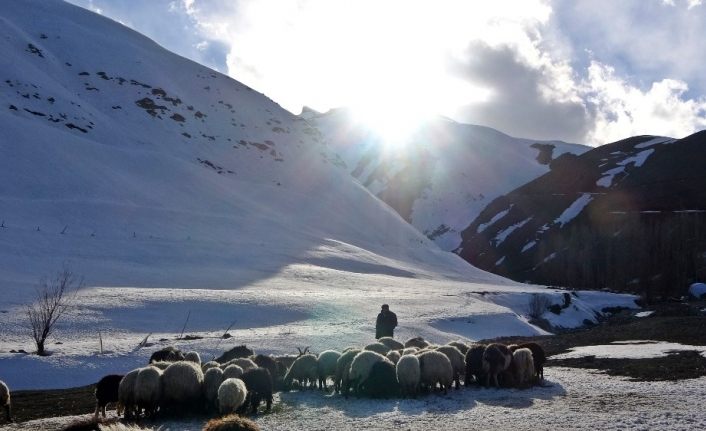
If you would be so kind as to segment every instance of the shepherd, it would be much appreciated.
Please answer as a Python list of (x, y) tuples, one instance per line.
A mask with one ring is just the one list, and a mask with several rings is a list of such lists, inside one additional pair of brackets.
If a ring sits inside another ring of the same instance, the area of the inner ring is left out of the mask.
[(384, 337), (393, 337), (394, 328), (397, 326), (397, 317), (395, 313), (390, 311), (388, 304), (383, 304), (381, 308), (381, 312), (378, 314), (376, 324), (376, 339)]

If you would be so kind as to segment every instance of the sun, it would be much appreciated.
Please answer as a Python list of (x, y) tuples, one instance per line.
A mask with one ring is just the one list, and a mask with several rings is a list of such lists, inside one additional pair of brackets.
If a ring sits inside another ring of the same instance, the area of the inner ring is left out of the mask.
[(367, 129), (379, 139), (383, 146), (392, 149), (400, 149), (407, 143), (413, 135), (429, 121), (434, 118), (435, 114), (432, 110), (410, 103), (405, 103), (404, 99), (389, 98), (391, 99), (371, 98), (371, 100), (351, 106), (353, 120), (357, 125)]

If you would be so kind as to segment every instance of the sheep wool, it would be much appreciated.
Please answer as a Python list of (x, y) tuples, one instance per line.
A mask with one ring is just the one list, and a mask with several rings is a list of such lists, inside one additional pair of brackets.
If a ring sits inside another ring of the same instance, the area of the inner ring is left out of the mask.
[(404, 348), (404, 344), (398, 341), (391, 337), (382, 337), (377, 340), (377, 341), (382, 344), (383, 344), (392, 350), (400, 350)]
[(432, 350), (418, 354), (420, 365), (420, 380), (421, 384), (435, 389), (437, 382), (445, 394), (451, 385), (453, 380), (453, 368), (451, 363), (447, 356), (440, 352)]
[(327, 380), (329, 377), (333, 378), (336, 374), (336, 368), (338, 360), (341, 356), (340, 352), (333, 350), (327, 350), (321, 353), (320, 353), (317, 359), (317, 370), (319, 386), (319, 389), (327, 389)]
[(218, 398), (219, 410), (221, 414), (233, 413), (244, 404), (247, 396), (247, 391), (245, 383), (241, 380), (236, 378), (229, 378), (222, 382), (218, 389)]
[(453, 377), (455, 384), (455, 388), (458, 389), (460, 388), (460, 376), (465, 375), (465, 356), (454, 346), (447, 345), (438, 347), (435, 350), (445, 354), (450, 361), (452, 365), (453, 371)]
[(355, 392), (359, 393), (362, 385), (367, 379), (374, 364), (383, 361), (390, 362), (386, 357), (373, 351), (364, 350), (355, 356), (351, 364), (350, 371), (349, 380)]
[(356, 355), (362, 351), (359, 349), (352, 349), (345, 351), (337, 361), (336, 370), (336, 374), (334, 380), (335, 388), (340, 393), (343, 389), (347, 393), (349, 379), (350, 367), (351, 364)]
[(121, 380), (118, 389), (118, 416), (124, 408), (125, 417), (127, 418), (133, 416), (135, 404), (134, 395), (135, 385), (138, 374), (141, 369), (139, 368), (128, 372)]
[(382, 355), (386, 355), (391, 349), (384, 344), (377, 342), (366, 345), (363, 350), (372, 351)]
[(403, 394), (412, 396), (416, 395), (420, 381), (420, 367), (419, 358), (414, 355), (402, 355), (396, 365), (396, 371), (397, 379), (401, 387)]
[(223, 378), (224, 380), (230, 378), (240, 378), (242, 375), (244, 371), (240, 366), (233, 364), (229, 365), (223, 369)]
[(284, 379), (284, 382), (287, 387), (291, 386), (293, 380), (298, 380), (303, 385), (308, 381), (312, 384), (317, 381), (317, 374), (318, 360), (315, 354), (304, 354), (296, 359), (287, 372)]
[(0, 407), (4, 407), (6, 414), (6, 419), (9, 423), (11, 420), (11, 402), (10, 391), (7, 385), (2, 381), (0, 381)]
[(401, 354), (396, 350), (390, 350), (392, 351), (388, 352), (386, 356), (388, 360), (389, 360), (394, 364), (396, 364), (400, 358), (401, 356)]
[(195, 351), (189, 351), (191, 352), (187, 352), (184, 356), (184, 361), (189, 361), (197, 364), (201, 367), (201, 361), (199, 353)]
[(535, 369), (532, 352), (529, 348), (521, 348), (513, 351), (513, 362), (515, 366), (517, 383), (519, 386), (523, 386), (531, 384), (535, 377)]
[(192, 362), (186, 361), (172, 363), (163, 373), (162, 376), (163, 403), (166, 405), (192, 405), (196, 403), (201, 396), (204, 377), (201, 367)]
[(217, 367), (206, 370), (204, 377), (204, 394), (207, 402), (210, 406), (214, 406), (218, 396), (218, 390), (221, 384), (224, 380), (224, 371)]
[(149, 366), (140, 369), (135, 380), (134, 397), (134, 401), (138, 409), (144, 409), (147, 416), (156, 413), (161, 397), (161, 380), (162, 370), (155, 367)]

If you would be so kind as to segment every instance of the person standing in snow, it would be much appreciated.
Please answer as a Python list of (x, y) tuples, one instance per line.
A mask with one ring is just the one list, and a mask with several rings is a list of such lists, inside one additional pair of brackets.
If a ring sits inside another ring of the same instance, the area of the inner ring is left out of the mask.
[(381, 308), (381, 312), (378, 314), (376, 324), (376, 334), (375, 338), (377, 339), (388, 336), (393, 337), (394, 328), (397, 326), (397, 318), (396, 314), (390, 311), (388, 304), (383, 304)]

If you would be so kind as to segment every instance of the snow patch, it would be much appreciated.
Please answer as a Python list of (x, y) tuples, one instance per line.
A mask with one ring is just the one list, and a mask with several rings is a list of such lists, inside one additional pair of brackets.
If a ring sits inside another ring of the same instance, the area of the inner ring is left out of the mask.
[(506, 228), (502, 230), (495, 236), (494, 241), (496, 247), (506, 240), (508, 236), (516, 230), (520, 228), (530, 221), (533, 217), (530, 217)]
[(533, 240), (524, 245), (520, 252), (523, 253), (532, 248), (536, 245), (536, 242), (537, 241)]
[(571, 359), (592, 356), (599, 358), (634, 359), (642, 359), (664, 357), (671, 353), (679, 351), (695, 351), (706, 356), (706, 346), (700, 346), (688, 345), (677, 343), (643, 340), (614, 342), (607, 345), (583, 346), (570, 349), (570, 352), (552, 356), (551, 359)]
[(649, 140), (645, 142), (635, 145), (635, 147), (633, 148), (642, 149), (646, 148), (659, 144), (670, 144), (676, 141), (676, 139), (665, 137), (656, 137), (654, 138)]
[(573, 202), (567, 209), (563, 211), (561, 215), (556, 219), (554, 221), (555, 225), (557, 222), (562, 227), (568, 223), (581, 213), (582, 210), (593, 200), (593, 196), (589, 193), (583, 193), (580, 197)]
[(477, 229), (477, 233), (481, 233), (487, 228), (495, 223), (507, 215), (514, 205), (514, 204), (509, 207), (509, 208), (498, 213), (493, 217), (492, 216), (491, 220), (486, 223), (480, 224)]

